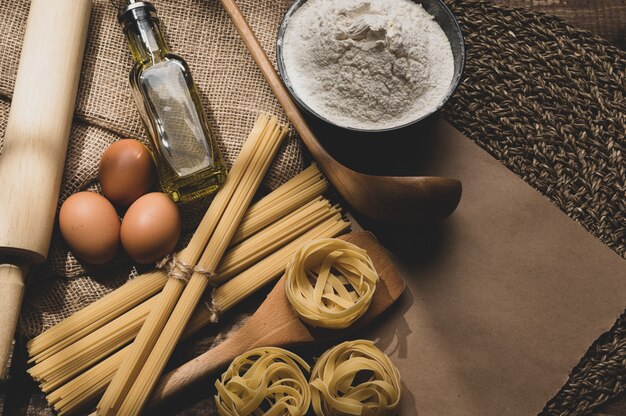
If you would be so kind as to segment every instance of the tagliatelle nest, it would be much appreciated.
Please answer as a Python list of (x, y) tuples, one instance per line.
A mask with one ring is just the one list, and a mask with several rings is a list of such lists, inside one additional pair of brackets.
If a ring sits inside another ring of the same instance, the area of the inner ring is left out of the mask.
[(312, 326), (328, 328), (345, 328), (351, 325), (367, 311), (372, 300), (379, 277), (367, 252), (355, 245), (343, 240), (327, 238), (311, 241), (303, 245), (292, 257), (286, 268), (286, 295), (295, 311), (303, 321)]
[(304, 416), (310, 405), (310, 389), (306, 379), (302, 372), (300, 367), (310, 372), (310, 366), (296, 355), (283, 349), (275, 347), (264, 347), (254, 349), (235, 358), (228, 368), (216, 382), (217, 393), (215, 400), (220, 416), (246, 416), (250, 415), (261, 416), (280, 416), (284, 415), (299, 416)]
[(325, 352), (318, 360), (311, 374), (311, 392), (313, 408), (317, 416), (343, 416), (347, 415), (364, 416), (378, 416), (393, 415), (399, 403), (401, 395), (401, 383), (399, 371), (385, 354), (374, 346), (373, 342), (366, 340), (354, 340), (345, 342)]

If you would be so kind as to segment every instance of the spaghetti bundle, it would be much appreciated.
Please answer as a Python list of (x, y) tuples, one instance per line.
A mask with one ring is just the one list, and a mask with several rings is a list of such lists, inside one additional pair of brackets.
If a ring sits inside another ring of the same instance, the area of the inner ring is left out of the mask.
[(217, 391), (215, 402), (221, 416), (274, 415), (304, 415), (309, 408), (311, 395), (309, 385), (300, 367), (309, 372), (310, 368), (308, 364), (298, 356), (284, 349), (273, 347), (263, 347), (254, 349), (235, 358), (219, 380), (215, 384)]
[(401, 383), (399, 371), (385, 354), (373, 345), (373, 341), (363, 340), (356, 340), (342, 343), (328, 350), (319, 358), (312, 371), (310, 383), (313, 409), (317, 415), (322, 416), (378, 416), (393, 415), (399, 403), (401, 395)]
[(29, 363), (40, 362), (106, 324), (161, 291), (167, 279), (166, 273), (160, 269), (136, 277), (117, 289), (95, 302), (78, 311), (48, 330), (28, 342), (27, 347), (29, 355)]
[[(287, 132), (286, 128), (280, 125), (275, 117), (260, 116), (232, 169), (223, 187), (216, 196), (207, 213), (213, 219), (207, 231), (209, 238), (204, 253), (200, 259), (186, 285), (178, 279), (170, 278), (164, 288), (155, 308), (153, 308), (132, 345), (131, 352), (127, 355), (97, 407), (97, 414), (102, 415), (124, 414), (130, 416), (139, 414), (181, 335), (194, 310), (209, 283), (214, 281), (219, 263), (238, 227), (262, 179)], [(218, 311), (214, 309), (212, 318), (215, 319)]]
[[(31, 374), (40, 381), (40, 386), (47, 394), (47, 401), (61, 414), (75, 413), (99, 395), (107, 386), (130, 348), (123, 345), (135, 336), (159, 295), (153, 295), (164, 285), (167, 278), (159, 272), (140, 276), (45, 332), (34, 340), (38, 356), (31, 355), (31, 362), (35, 360), (39, 364), (31, 368)], [(311, 239), (336, 236), (349, 227), (349, 222), (342, 220), (339, 207), (333, 207), (318, 195), (326, 190), (326, 183), (315, 166), (311, 166), (249, 208), (237, 234), (244, 236), (246, 244), (238, 244), (231, 248), (220, 264), (220, 271), (230, 267), (245, 268), (269, 254), (273, 254), (244, 271), (233, 279), (235, 284), (226, 284), (215, 290), (213, 303), (225, 312), (253, 292), (282, 274), (287, 260), (300, 245)], [(183, 335), (188, 336), (210, 323), (211, 312), (200, 305), (196, 310)], [(135, 296), (142, 295), (143, 285), (154, 286), (155, 281), (161, 286), (151, 292), (153, 296), (136, 306)], [(63, 340), (68, 338), (79, 342), (64, 344)], [(116, 310), (111, 304), (126, 311), (115, 314)], [(105, 320), (97, 314), (103, 311), (107, 312)], [(84, 321), (91, 332), (80, 325), (79, 321)], [(251, 234), (254, 238), (255, 244), (248, 243)], [(222, 275), (218, 275), (217, 281), (227, 280)], [(132, 305), (125, 307), (121, 298)], [(287, 243), (283, 248), (276, 248), (282, 243)], [(132, 294), (126, 288), (133, 288)], [(222, 267), (230, 262), (230, 266)]]
[(305, 243), (293, 256), (286, 268), (286, 296), (296, 312), (302, 320), (311, 326), (329, 328), (347, 328), (366, 312), (372, 300), (379, 277), (367, 252), (355, 245), (343, 240), (327, 238)]
[[(286, 262), (296, 250), (307, 240), (335, 236), (346, 230), (351, 225), (339, 215), (326, 220), (256, 264), (214, 290), (211, 303), (224, 312), (229, 310), (252, 293), (280, 276), (284, 271)], [(75, 413), (101, 394), (110, 382), (130, 348), (127, 346), (61, 386), (46, 396), (49, 403), (60, 415)], [(213, 311), (201, 304), (196, 309), (182, 336), (187, 337), (212, 322)]]
[[(111, 354), (134, 338), (155, 303), (153, 297), (109, 323), (30, 368), (29, 373), (37, 380), (41, 382), (40, 387), (44, 392), (48, 392), (95, 363)], [(277, 221), (228, 251), (221, 264), (216, 281), (221, 282), (246, 269), (261, 259), (274, 252), (286, 243), (304, 233), (312, 227), (326, 220), (340, 215), (339, 209), (330, 205), (326, 199), (319, 197)]]
[[(120, 316), (135, 307), (162, 290), (167, 280), (166, 272), (158, 270), (138, 276), (102, 298), (77, 312), (28, 342), (29, 363), (39, 363)], [(316, 166), (312, 165), (265, 197), (250, 207), (240, 225), (235, 238), (239, 242), (253, 235), (263, 228), (317, 197), (327, 190), (327, 184)]]
[[(338, 209), (319, 196), (327, 187), (316, 167), (311, 167), (246, 210), (285, 132), (275, 119), (261, 117), (231, 171), (230, 176), (212, 204), (187, 248), (169, 261), (170, 277), (162, 270), (142, 275), (54, 327), (29, 343), (31, 362), (37, 363), (30, 371), (48, 394), (46, 398), (59, 414), (73, 413), (82, 408), (109, 387), (99, 406), (98, 414), (138, 414), (142, 408), (178, 340), (192, 334), (257, 290), (275, 279), (285, 271), (285, 265), (299, 247), (311, 240), (336, 236), (350, 226)], [(188, 262), (197, 249), (196, 245), (204, 245), (202, 256), (193, 269)], [(217, 220), (209, 215), (211, 209), (221, 215)], [(221, 285), (206, 293), (205, 289), (209, 285)], [(128, 378), (114, 384), (122, 373)], [(192, 274), (186, 287), (184, 282), (192, 269)]]
[(318, 197), (258, 233), (230, 249), (224, 256), (220, 263), (214, 280), (215, 284), (223, 282), (242, 271), (249, 265), (264, 257), (294, 238), (307, 228), (339, 212), (338, 208), (331, 206), (330, 202), (324, 198)]
[(259, 201), (251, 205), (247, 211), (230, 243), (231, 246), (236, 244), (247, 238), (287, 214), (292, 212), (306, 202), (310, 201), (326, 192), (328, 188), (328, 184), (315, 164), (313, 164)]

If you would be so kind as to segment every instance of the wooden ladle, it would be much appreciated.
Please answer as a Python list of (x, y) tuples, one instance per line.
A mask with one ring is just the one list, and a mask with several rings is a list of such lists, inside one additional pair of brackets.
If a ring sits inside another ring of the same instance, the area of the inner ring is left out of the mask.
[[(153, 393), (150, 403), (150, 407), (165, 399), (170, 398), (193, 383), (203, 379), (227, 364), (239, 355), (255, 347), (268, 346), (286, 347), (300, 344), (326, 342), (330, 340), (335, 340), (346, 335), (346, 330), (322, 330), (309, 327), (302, 322), (294, 311), (286, 297), (283, 278), (276, 285), (262, 304), (246, 323), (219, 345), (163, 376)], [(381, 279), (378, 284), (368, 311), (348, 330), (353, 330), (368, 324), (396, 301), (405, 289), (405, 283), (385, 250), (370, 232), (354, 232), (341, 237), (367, 251)]]
[(373, 219), (390, 223), (411, 224), (424, 223), (445, 218), (455, 210), (460, 200), (462, 189), (461, 183), (457, 180), (440, 177), (408, 177), (374, 176), (356, 172), (342, 165), (326, 152), (310, 129), (299, 110), (281, 81), (273, 66), (241, 11), (234, 0), (220, 0), (249, 51), (288, 117), (308, 149), (334, 187), (355, 210)]

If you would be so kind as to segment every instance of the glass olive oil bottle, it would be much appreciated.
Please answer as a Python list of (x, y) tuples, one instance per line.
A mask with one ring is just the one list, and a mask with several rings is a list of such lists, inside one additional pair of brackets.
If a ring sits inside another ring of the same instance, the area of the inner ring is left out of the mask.
[(180, 57), (170, 52), (159, 26), (155, 7), (149, 2), (129, 0), (128, 4), (119, 12), (118, 19), (128, 40), (134, 64), (130, 74), (130, 82), (133, 90), (133, 94), (144, 124), (152, 143), (154, 156), (157, 166), (161, 187), (176, 202), (185, 203), (211, 195), (218, 190), (226, 177), (226, 169), (208, 124), (187, 63)]

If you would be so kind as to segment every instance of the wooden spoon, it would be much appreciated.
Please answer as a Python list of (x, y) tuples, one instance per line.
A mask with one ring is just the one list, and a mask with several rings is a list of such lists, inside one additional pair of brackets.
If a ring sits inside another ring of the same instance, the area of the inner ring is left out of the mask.
[[(263, 303), (245, 324), (220, 344), (162, 377), (154, 391), (149, 406), (171, 397), (196, 381), (201, 380), (232, 361), (235, 357), (254, 348), (262, 346), (271, 346), (284, 347), (299, 344), (324, 342), (346, 336), (346, 330), (326, 330), (309, 327), (302, 322), (292, 308), (286, 297), (283, 278), (279, 281)], [(378, 284), (371, 304), (366, 314), (355, 323), (349, 330), (353, 330), (369, 323), (387, 309), (403, 293), (405, 286), (404, 281), (383, 247), (379, 244), (374, 235), (368, 232), (355, 232), (339, 237), (367, 250), (381, 279)]]
[(368, 175), (356, 172), (342, 165), (326, 152), (310, 129), (299, 110), (281, 81), (273, 66), (241, 11), (234, 0), (220, 0), (249, 51), (288, 117), (310, 152), (332, 184), (349, 204), (357, 211), (373, 219), (392, 223), (411, 224), (424, 223), (445, 218), (455, 210), (461, 197), (462, 187), (458, 180), (440, 177), (396, 177)]

